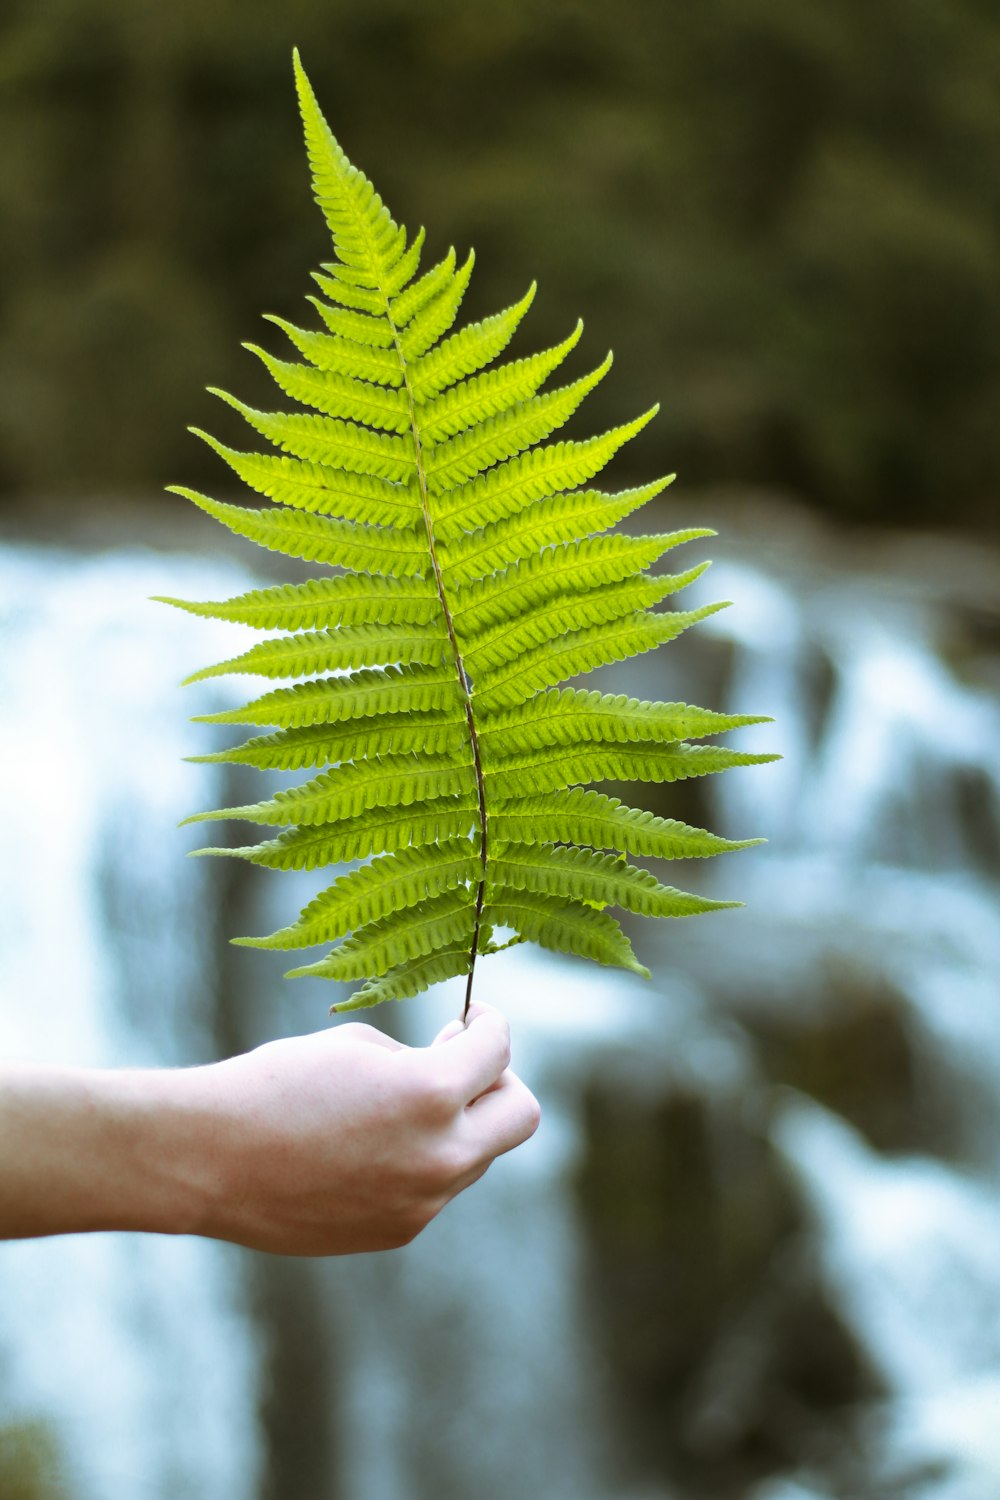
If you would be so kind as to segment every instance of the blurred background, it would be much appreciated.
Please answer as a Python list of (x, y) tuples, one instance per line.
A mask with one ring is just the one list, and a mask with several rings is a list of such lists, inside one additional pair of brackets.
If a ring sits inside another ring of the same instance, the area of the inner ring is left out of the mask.
[[(162, 489), (183, 482), (228, 499), (229, 472), (185, 428), (243, 438), (206, 383), (266, 406), (274, 397), (243, 340), (281, 351), (262, 311), (308, 320), (309, 271), (330, 252), (308, 184), (290, 74), (295, 43), (338, 137), (403, 223), (428, 226), (429, 255), (477, 249), (465, 313), (478, 318), (540, 287), (513, 352), (524, 355), (587, 323), (571, 374), (617, 359), (572, 431), (597, 431), (661, 401), (660, 416), (613, 468), (614, 488), (677, 469), (680, 481), (638, 518), (642, 528), (717, 526), (704, 593), (736, 606), (604, 687), (776, 718), (738, 743), (782, 752), (783, 762), (644, 797), (658, 811), (769, 845), (666, 877), (747, 908), (633, 934), (651, 985), (516, 950), (483, 966), (482, 993), (512, 1013), (516, 1066), (543, 1100), (544, 1127), (402, 1253), (317, 1264), (251, 1256), (230, 1247), (101, 1236), (0, 1247), (0, 1494), (7, 1500), (463, 1500), (529, 1492), (543, 1500), (978, 1500), (1000, 1492), (1000, 530), (996, 500), (1000, 449), (1000, 12), (986, 0), (795, 3), (791, 0), (493, 0), (286, 0), (282, 7), (184, 0), (7, 0), (0, 22), (0, 751), (8, 798), (0, 907), (0, 1044), (7, 1055), (99, 1064), (195, 1062), (325, 1022), (330, 986), (281, 981), (283, 965), (224, 940), (283, 924), (316, 884), (186, 857), (185, 813), (258, 795), (259, 782), (180, 760), (210, 746), (187, 716), (225, 703), (225, 687), (176, 690), (181, 676), (240, 647), (242, 638), (146, 602), (153, 593), (213, 598), (285, 574)], [(420, 1045), (462, 1001), (449, 986), (375, 1022)]]

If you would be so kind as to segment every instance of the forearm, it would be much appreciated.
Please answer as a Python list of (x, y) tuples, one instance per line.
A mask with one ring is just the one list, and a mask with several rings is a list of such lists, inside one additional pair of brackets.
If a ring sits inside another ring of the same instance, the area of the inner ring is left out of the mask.
[(0, 1239), (108, 1229), (129, 1229), (172, 1233), (199, 1232), (212, 1196), (214, 1124), (210, 1100), (198, 1077), (203, 1070), (100, 1071), (87, 1069), (4, 1065), (0, 1067)]

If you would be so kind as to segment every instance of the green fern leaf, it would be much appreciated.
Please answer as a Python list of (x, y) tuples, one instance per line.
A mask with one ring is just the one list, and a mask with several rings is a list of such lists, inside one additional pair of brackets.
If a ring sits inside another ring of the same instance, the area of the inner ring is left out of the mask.
[[(301, 329), (278, 316), (268, 314), (268, 320), (280, 328), (303, 356), (320, 371), (346, 378), (362, 380), (393, 389), (400, 389), (404, 383), (397, 363), (393, 361), (392, 351), (356, 346), (354, 341), (335, 334)], [(322, 304), (314, 300), (317, 310), (322, 310)]]
[(474, 787), (473, 762), (457, 756), (419, 756), (412, 754), (386, 757), (370, 756), (340, 766), (292, 789), (279, 791), (270, 799), (254, 804), (196, 814), (183, 821), (190, 823), (221, 819), (243, 819), (267, 825), (324, 825), (351, 818), (373, 807), (404, 805), (430, 798), (468, 794)]
[(253, 674), (270, 678), (303, 676), (310, 674), (399, 663), (407, 665), (443, 663), (447, 656), (448, 638), (443, 628), (408, 629), (397, 625), (366, 624), (317, 632), (305, 632), (260, 643), (241, 655), (191, 674), (184, 684), (226, 674)]
[[(672, 481), (668, 478), (642, 488), (615, 495), (586, 491), (555, 497), (545, 506), (532, 508), (504, 521), (473, 530), (451, 544), (443, 543), (439, 553), (453, 588), (459, 592), (467, 582), (488, 578), (494, 572), (531, 555), (535, 549), (572, 542), (606, 530), (660, 492)], [(671, 546), (716, 534), (706, 528), (673, 533), (669, 540)]]
[(503, 804), (491, 817), (490, 830), (501, 843), (574, 843), (633, 855), (664, 859), (703, 858), (753, 847), (763, 842), (759, 839), (731, 841), (675, 820), (663, 819), (647, 811), (628, 807), (616, 799), (578, 786), (563, 790), (555, 790), (543, 797), (525, 797)]
[(585, 849), (560, 847), (553, 844), (495, 845), (493, 877), (499, 886), (595, 904), (614, 905), (641, 915), (656, 917), (675, 917), (702, 913), (736, 906), (741, 903), (713, 901), (662, 885), (648, 872), (609, 855)]
[(519, 303), (501, 313), (460, 330), (428, 353), (411, 376), (410, 387), (415, 402), (426, 401), (463, 378), (489, 365), (506, 348), (534, 297), (536, 287), (534, 282)]
[(349, 418), (377, 429), (395, 433), (408, 433), (410, 429), (410, 414), (405, 390), (383, 390), (362, 380), (340, 376), (328, 371), (278, 359), (249, 342), (243, 346), (259, 357), (281, 390), (292, 399), (334, 418)]
[(474, 913), (467, 899), (467, 891), (459, 889), (426, 900), (387, 919), (378, 920), (356, 930), (326, 958), (289, 972), (291, 977), (305, 975), (342, 980), (361, 979), (367, 974), (383, 975), (402, 961), (422, 957), (443, 948), (459, 944), (468, 949), (473, 934)]
[(295, 924), (267, 937), (233, 939), (238, 944), (270, 949), (289, 949), (327, 943), (451, 889), (466, 887), (477, 878), (478, 850), (467, 840), (451, 840), (439, 845), (419, 846), (381, 857), (345, 875), (309, 903)]
[(469, 966), (469, 947), (466, 943), (404, 963), (381, 978), (369, 981), (354, 993), (351, 998), (334, 1007), (339, 1013), (366, 1008), (388, 1000), (402, 1000), (416, 996), (435, 984), (467, 973)]
[(166, 603), (202, 617), (245, 624), (258, 629), (293, 630), (382, 623), (427, 626), (440, 619), (440, 607), (432, 579), (410, 577), (397, 579), (376, 575), (344, 574), (309, 580), (301, 585), (284, 584), (250, 591), (229, 601), (191, 602), (164, 596), (154, 596), (156, 602)]
[(201, 849), (194, 853), (238, 857), (270, 868), (288, 870), (311, 870), (401, 849), (473, 835), (476, 825), (477, 798), (471, 794), (465, 797), (451, 797), (389, 808), (371, 808), (351, 819), (343, 819), (335, 825), (301, 825), (287, 831), (275, 839), (244, 847)]
[(501, 414), (536, 395), (541, 386), (579, 341), (583, 325), (579, 321), (574, 331), (563, 343), (529, 358), (521, 359), (486, 371), (482, 374), (454, 385), (438, 398), (422, 403), (419, 409), (420, 431), (426, 441), (437, 442)]
[(656, 407), (641, 417), (595, 438), (578, 442), (562, 442), (538, 448), (499, 464), (469, 483), (445, 492), (436, 508), (441, 538), (447, 540), (458, 532), (486, 525), (509, 517), (562, 491), (574, 488), (598, 474), (625, 443), (636, 436), (656, 413)]
[(644, 702), (621, 695), (603, 695), (595, 691), (568, 688), (543, 691), (512, 710), (495, 716), (479, 737), (486, 765), (509, 758), (512, 741), (524, 752), (562, 746), (567, 749), (592, 741), (615, 744), (644, 741), (658, 744), (718, 734), (771, 720), (761, 716), (724, 715), (681, 703)]
[(175, 493), (184, 495), (231, 530), (267, 548), (299, 559), (401, 577), (426, 576), (428, 561), (418, 527), (400, 528), (359, 524), (281, 507), (265, 510), (218, 502), (183, 487), (171, 487)]
[(448, 254), (421, 272), (423, 229), (411, 239), (330, 132), (296, 54), (295, 75), (315, 195), (332, 237), (334, 257), (314, 273), (313, 328), (271, 316), (296, 355), (285, 359), (248, 343), (294, 410), (261, 411), (217, 390), (270, 451), (240, 450), (198, 433), (263, 505), (227, 504), (188, 489), (175, 489), (223, 525), (261, 546), (330, 570), (301, 583), (252, 589), (229, 601), (163, 600), (192, 614), (275, 633), (228, 660), (192, 673), (189, 682), (244, 673), (287, 681), (242, 706), (198, 716), (202, 722), (262, 728), (239, 744), (191, 759), (314, 775), (248, 804), (198, 814), (187, 821), (249, 820), (277, 834), (256, 844), (200, 850), (279, 870), (319, 870), (360, 861), (315, 896), (290, 925), (242, 944), (276, 951), (333, 943), (327, 955), (290, 973), (364, 982), (341, 1010), (412, 996), (447, 978), (466, 975), (468, 1001), (476, 959), (525, 941), (647, 975), (609, 907), (645, 916), (678, 917), (733, 906), (682, 891), (625, 860), (703, 858), (752, 846), (637, 809), (590, 788), (593, 782), (635, 780), (662, 783), (763, 763), (776, 757), (692, 742), (765, 722), (760, 718), (565, 686), (572, 678), (656, 648), (724, 607), (660, 608), (704, 573), (705, 562), (660, 575), (650, 571), (672, 548), (713, 534), (702, 527), (640, 537), (611, 529), (664, 490), (670, 477), (616, 493), (587, 487), (654, 416), (656, 407), (595, 437), (567, 441), (555, 436), (610, 369), (611, 360), (550, 390), (546, 384), (580, 341), (581, 323), (559, 345), (500, 361), (533, 301), (535, 288), (502, 312), (456, 328), (475, 258)]
[(347, 677), (322, 679), (273, 690), (241, 708), (197, 716), (195, 721), (218, 724), (272, 725), (287, 728), (387, 715), (453, 709), (455, 723), (461, 721), (462, 694), (449, 669), (391, 667), (384, 670), (364, 670)]
[(230, 749), (187, 758), (195, 763), (242, 764), (265, 770), (294, 770), (356, 760), (368, 756), (396, 755), (417, 752), (443, 753), (457, 751), (467, 742), (467, 726), (453, 717), (415, 712), (409, 715), (388, 716), (373, 723), (366, 719), (355, 720), (341, 726), (312, 725), (280, 731), (272, 735), (254, 737)]
[(524, 937), (554, 951), (590, 958), (608, 965), (625, 968), (648, 979), (650, 971), (640, 964), (618, 922), (606, 913), (581, 902), (495, 885), (489, 885), (486, 915), (495, 924), (513, 927)]

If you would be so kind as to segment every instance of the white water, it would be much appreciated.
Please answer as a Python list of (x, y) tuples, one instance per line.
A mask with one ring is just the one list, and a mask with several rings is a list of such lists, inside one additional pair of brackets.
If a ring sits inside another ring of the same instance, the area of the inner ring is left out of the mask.
[[(85, 559), (21, 549), (0, 552), (0, 763), (6, 793), (0, 931), (0, 1052), (10, 1058), (96, 1065), (178, 1063), (210, 1056), (204, 973), (213, 963), (202, 913), (203, 871), (184, 856), (192, 842), (175, 825), (200, 797), (211, 797), (204, 771), (180, 763), (196, 742), (173, 686), (205, 647), (205, 635), (165, 621), (166, 609), (146, 601), (151, 593), (220, 586), (220, 571), (143, 555)], [(95, 1235), (0, 1245), (0, 1446), (5, 1425), (38, 1418), (50, 1426), (65, 1461), (66, 1493), (76, 1500), (177, 1500), (181, 1497), (244, 1500), (255, 1491), (260, 1451), (255, 1419), (257, 1350), (231, 1248), (186, 1239)]]
[[(832, 953), (886, 975), (907, 998), (927, 1056), (975, 1086), (965, 1103), (971, 1158), (961, 1167), (915, 1158), (881, 1159), (842, 1122), (797, 1097), (775, 1112), (774, 1136), (797, 1174), (835, 1303), (892, 1395), (865, 1416), (872, 1480), (903, 1500), (980, 1500), (1000, 1488), (1000, 1187), (1000, 936), (996, 883), (975, 862), (957, 778), (978, 773), (984, 825), (1000, 803), (1000, 707), (985, 691), (958, 682), (937, 657), (929, 609), (882, 602), (850, 580), (798, 590), (747, 567), (716, 573), (712, 590), (738, 602), (708, 626), (734, 647), (727, 709), (772, 712), (778, 722), (740, 738), (786, 755), (779, 767), (715, 778), (713, 823), (733, 834), (767, 832), (770, 848), (718, 871), (718, 891), (751, 900), (720, 935), (699, 924), (670, 951), (694, 953), (705, 986), (676, 969), (661, 991), (513, 951), (483, 969), (483, 992), (513, 1015), (519, 1068), (545, 1100), (545, 1127), (528, 1147), (501, 1162), (405, 1253), (328, 1264), (319, 1271), (335, 1347), (338, 1500), (401, 1500), (538, 1493), (546, 1500), (624, 1500), (605, 1368), (581, 1291), (581, 1236), (565, 1178), (581, 1146), (580, 1081), (601, 1056), (626, 1047), (683, 1067), (710, 1092), (756, 1088), (752, 1060), (719, 1001), (750, 966), (793, 1004), (808, 1000), (811, 973)], [(244, 582), (226, 567), (142, 554), (84, 558), (13, 548), (0, 554), (0, 709), (7, 807), (0, 915), (0, 1048), (7, 1055), (100, 1064), (192, 1061), (211, 1054), (212, 957), (204, 907), (212, 887), (176, 823), (188, 810), (218, 802), (210, 769), (180, 763), (206, 740), (183, 716), (205, 707), (172, 690), (191, 665), (232, 653), (233, 633), (145, 603), (152, 592), (216, 598)], [(256, 1416), (262, 1381), (261, 1348), (244, 1289), (245, 1258), (227, 1247), (140, 1237), (95, 1236), (0, 1247), (0, 1424), (41, 1416), (52, 1424), (64, 1455), (70, 1500), (197, 1496), (252, 1500), (264, 1457)], [(819, 652), (831, 663), (833, 697), (817, 737), (803, 708), (809, 665)], [(802, 1472), (759, 1485), (746, 1500), (827, 1500), (823, 1476)], [(459, 1003), (454, 985), (406, 1014), (413, 1041), (424, 1041)], [(321, 985), (291, 1013), (302, 1028), (324, 1024)], [(295, 899), (275, 876), (266, 896), (286, 917)], [(930, 1457), (945, 1465), (937, 1481), (905, 1476)]]

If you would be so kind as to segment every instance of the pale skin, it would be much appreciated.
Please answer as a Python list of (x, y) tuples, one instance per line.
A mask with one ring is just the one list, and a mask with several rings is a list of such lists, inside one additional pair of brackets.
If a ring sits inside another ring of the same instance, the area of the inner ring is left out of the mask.
[(96, 1230), (122, 1230), (201, 1235), (285, 1255), (327, 1256), (400, 1247), (410, 1242), (454, 1196), (482, 1176), (495, 1158), (531, 1137), (539, 1123), (538, 1101), (510, 1069), (509, 1026), (502, 1015), (491, 1007), (473, 1003), (466, 1023), (452, 1022), (428, 1048), (407, 1048), (367, 1024), (347, 1023), (313, 1034), (281, 1040), (220, 1063), (188, 1069), (110, 1070), (0, 1064), (0, 1240)]

